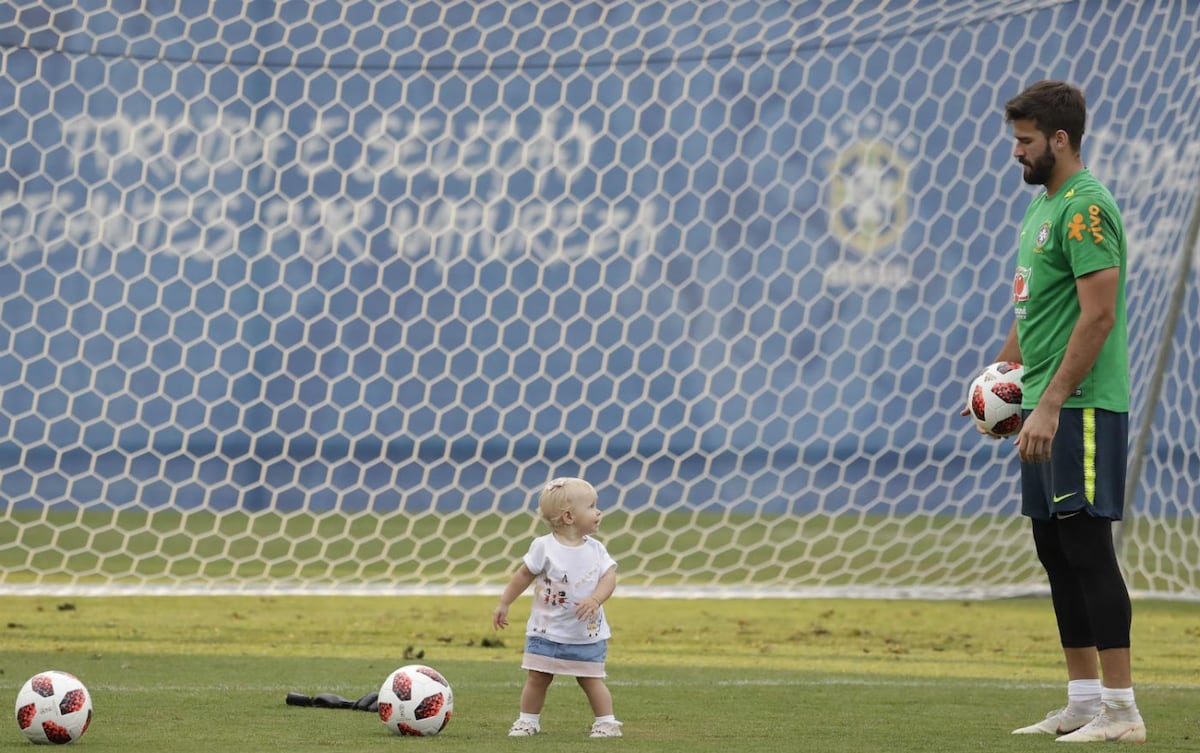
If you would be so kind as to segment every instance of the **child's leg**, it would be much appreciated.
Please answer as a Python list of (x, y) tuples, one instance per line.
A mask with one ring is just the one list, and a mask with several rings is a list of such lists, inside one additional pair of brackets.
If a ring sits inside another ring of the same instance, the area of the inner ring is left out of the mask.
[(604, 717), (613, 715), (613, 702), (611, 694), (602, 678), (596, 677), (578, 677), (577, 681), (587, 697), (596, 717)]
[(520, 709), (522, 713), (533, 714), (540, 714), (545, 701), (547, 690), (554, 678), (555, 675), (533, 670), (529, 670), (527, 679), (521, 694)]

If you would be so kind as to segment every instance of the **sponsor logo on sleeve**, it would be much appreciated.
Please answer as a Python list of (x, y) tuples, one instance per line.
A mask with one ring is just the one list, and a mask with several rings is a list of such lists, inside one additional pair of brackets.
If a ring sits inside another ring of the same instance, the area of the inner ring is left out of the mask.
[(1090, 205), (1088, 209), (1089, 219), (1089, 227), (1092, 238), (1095, 245), (1099, 245), (1105, 241), (1103, 233), (1101, 218), (1101, 209), (1096, 205)]
[(1087, 227), (1082, 214), (1076, 212), (1068, 226), (1068, 236), (1071, 240), (1082, 241), (1083, 237), (1082, 233)]

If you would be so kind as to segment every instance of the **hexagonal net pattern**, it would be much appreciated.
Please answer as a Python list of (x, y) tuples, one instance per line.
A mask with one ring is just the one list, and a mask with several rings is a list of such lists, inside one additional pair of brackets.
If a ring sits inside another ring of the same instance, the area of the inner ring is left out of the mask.
[(1121, 540), (1135, 590), (1200, 597), (1196, 396), (1200, 353), (1196, 274), (1187, 264), (1200, 176), (1200, 30), (1192, 3), (928, 0), (864, 2), (454, 0), (164, 4), (11, 0), (0, 15), (0, 589), (403, 592), (497, 591), (541, 527), (533, 511), (537, 491), (551, 476), (583, 475), (601, 491), (602, 538), (620, 564), (622, 588), (657, 593), (946, 595), (1040, 590), (1044, 581), (1018, 513), (1017, 462), (1011, 443), (981, 441), (960, 415), (967, 383), (998, 349), (1012, 317), (1009, 295), (1018, 224), (1033, 194), (1014, 163), (1002, 103), (1036, 78), (1067, 78), (1091, 100), (1084, 158), (1120, 201), (1131, 242), (1128, 283), (1134, 385), (1134, 487)]

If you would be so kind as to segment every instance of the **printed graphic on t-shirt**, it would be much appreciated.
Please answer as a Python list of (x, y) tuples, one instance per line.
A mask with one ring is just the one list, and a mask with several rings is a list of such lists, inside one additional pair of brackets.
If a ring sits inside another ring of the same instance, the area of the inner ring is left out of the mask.
[(542, 602), (547, 605), (553, 607), (563, 607), (567, 606), (567, 593), (569, 586), (566, 576), (564, 574), (561, 585), (557, 584), (548, 577), (543, 578), (542, 598)]

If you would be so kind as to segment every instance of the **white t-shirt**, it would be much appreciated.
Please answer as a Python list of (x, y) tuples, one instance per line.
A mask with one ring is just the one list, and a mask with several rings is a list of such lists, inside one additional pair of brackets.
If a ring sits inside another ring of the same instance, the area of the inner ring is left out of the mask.
[(591, 643), (607, 639), (612, 635), (602, 607), (594, 618), (580, 621), (575, 614), (576, 604), (593, 593), (602, 575), (617, 565), (602, 543), (588, 536), (579, 546), (568, 546), (560, 543), (551, 533), (534, 539), (522, 561), (535, 576), (533, 602), (527, 626), (527, 635), (543, 637), (561, 643), (576, 644)]

